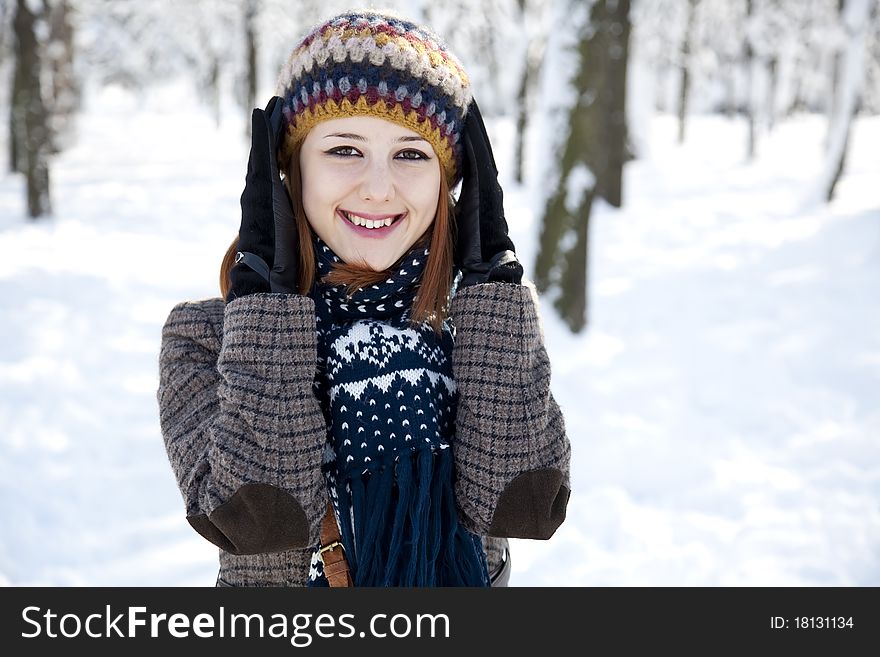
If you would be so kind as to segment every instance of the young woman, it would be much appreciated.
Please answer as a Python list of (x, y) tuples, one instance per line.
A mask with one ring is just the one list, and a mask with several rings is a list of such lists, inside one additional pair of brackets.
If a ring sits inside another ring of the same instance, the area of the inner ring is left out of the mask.
[[(178, 304), (163, 328), (158, 397), (164, 442), (194, 529), (220, 548), (219, 585), (505, 586), (510, 568), (506, 538), (548, 539), (564, 519), (569, 493), (569, 445), (561, 413), (550, 392), (550, 370), (533, 293), (525, 284), (508, 231), (491, 147), (465, 71), (443, 43), (426, 28), (381, 13), (348, 13), (333, 18), (312, 30), (294, 49), (266, 110), (255, 109), (239, 232), (223, 261), (220, 278), (222, 298)], [(457, 203), (449, 191), (462, 184)]]

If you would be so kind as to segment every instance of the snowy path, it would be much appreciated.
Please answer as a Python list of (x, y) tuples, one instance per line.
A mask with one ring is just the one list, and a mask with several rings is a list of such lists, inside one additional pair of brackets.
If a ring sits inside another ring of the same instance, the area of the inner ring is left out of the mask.
[[(840, 183), (840, 199), (829, 208), (799, 209), (798, 202), (817, 169), (823, 122), (811, 117), (787, 123), (763, 145), (759, 162), (748, 167), (739, 162), (743, 127), (715, 118), (696, 120), (685, 148), (672, 147), (673, 124), (656, 119), (651, 154), (626, 170), (626, 210), (600, 209), (591, 222), (590, 327), (577, 338), (564, 331), (545, 300), (543, 312), (553, 370), (553, 390), (566, 415), (574, 452), (573, 491), (568, 520), (550, 542), (515, 541), (513, 585), (880, 585), (880, 410), (876, 402), (880, 371), (880, 313), (874, 300), (880, 277), (880, 211), (876, 199), (880, 121), (858, 122), (849, 175)], [(53, 179), (58, 216), (47, 224), (23, 224), (20, 180), (0, 177), (0, 438), (0, 580), (15, 585), (212, 585), (217, 551), (188, 527), (159, 434), (155, 395), (160, 326), (176, 301), (216, 295), (218, 262), (237, 228), (237, 208), (247, 154), (242, 124), (229, 122), (216, 132), (203, 115), (174, 113), (172, 103), (156, 98), (141, 112), (128, 97), (109, 94), (82, 119), (79, 144), (58, 160)], [(528, 271), (534, 258), (534, 228), (525, 191), (506, 186), (512, 235)], [(509, 124), (495, 125), (499, 139)]]

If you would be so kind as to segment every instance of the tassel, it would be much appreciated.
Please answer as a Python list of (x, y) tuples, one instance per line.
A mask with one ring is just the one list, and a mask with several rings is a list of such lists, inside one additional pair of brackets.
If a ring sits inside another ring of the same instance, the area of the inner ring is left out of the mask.
[(431, 575), (429, 586), (435, 586), (443, 579), (439, 577), (438, 565), (443, 543), (442, 511), (442, 494), (444, 482), (448, 481), (451, 475), (451, 460), (447, 456), (450, 450), (439, 450), (434, 462), (439, 462), (439, 467), (435, 467), (435, 478), (431, 488), (431, 518), (429, 524), (431, 534), (429, 538), (430, 552), (427, 556), (428, 571)]
[(422, 586), (426, 565), (420, 556), (424, 554), (424, 536), (423, 532), (426, 523), (424, 517), (427, 504), (432, 472), (433, 453), (429, 450), (422, 449), (417, 455), (418, 484), (413, 496), (409, 520), (411, 529), (411, 547), (408, 566), (404, 579), (404, 586)]
[(342, 537), (355, 587), (385, 586), (421, 587), (432, 586), (488, 586), (488, 571), (480, 539), (458, 523), (452, 480), (453, 462), (450, 449), (434, 451), (426, 448), (399, 454), (395, 461), (372, 473), (349, 473), (344, 485), (337, 485), (342, 524)]
[(412, 459), (408, 452), (397, 458), (396, 471), (397, 495), (394, 504), (395, 512), (391, 536), (388, 551), (388, 557), (382, 586), (393, 586), (395, 582), (399, 580), (398, 565), (403, 542), (404, 529), (408, 503), (410, 498), (410, 491), (412, 480)]
[(366, 507), (369, 518), (363, 535), (361, 564), (365, 566), (358, 574), (361, 586), (373, 586), (379, 577), (379, 573), (385, 571), (382, 567), (382, 558), (387, 552), (382, 540), (386, 533), (387, 518), (390, 511), (390, 498), (394, 474), (392, 463), (383, 467), (380, 471), (369, 476), (366, 494), (367, 500)]
[[(355, 555), (359, 555), (361, 542), (359, 538), (363, 536), (366, 515), (365, 510), (365, 498), (364, 483), (362, 477), (356, 476), (349, 481), (351, 488), (353, 539), (351, 550)], [(360, 570), (361, 564), (361, 560), (358, 556), (356, 560), (357, 566), (357, 571), (352, 570), (353, 581), (357, 581), (357, 574)]]
[(444, 514), (444, 534), (446, 542), (443, 569), (445, 577), (449, 582), (460, 582), (464, 579), (459, 567), (457, 556), (457, 511), (454, 503), (450, 504), (452, 490), (451, 481), (445, 480), (442, 485), (441, 492), (444, 502), (443, 506)]
[(342, 541), (353, 582), (357, 571), (357, 554), (354, 548), (354, 534), (352, 524), (351, 511), (353, 502), (351, 496), (350, 482), (344, 480), (342, 485), (336, 485), (338, 499)]

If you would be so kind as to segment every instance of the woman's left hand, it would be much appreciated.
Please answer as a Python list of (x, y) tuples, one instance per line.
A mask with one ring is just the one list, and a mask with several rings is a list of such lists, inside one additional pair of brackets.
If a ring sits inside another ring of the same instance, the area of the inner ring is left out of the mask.
[(462, 271), (463, 276), (459, 288), (487, 282), (521, 283), (523, 269), (516, 256), (514, 245), (508, 234), (508, 226), (504, 215), (502, 190), (498, 180), (498, 173), (485, 127), (476, 101), (472, 100), (466, 116), (463, 130), (462, 187), (456, 210), (457, 236), (455, 246), (455, 263)]

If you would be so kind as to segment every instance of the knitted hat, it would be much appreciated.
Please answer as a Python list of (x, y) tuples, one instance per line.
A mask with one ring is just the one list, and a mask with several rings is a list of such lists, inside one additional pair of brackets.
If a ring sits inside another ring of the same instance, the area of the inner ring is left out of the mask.
[(276, 94), (284, 99), (283, 114), (287, 135), (282, 144), (280, 163), (285, 170), (293, 149), (319, 121), (358, 115), (381, 118), (403, 125), (424, 137), (434, 147), (451, 188), (458, 182), (461, 170), (460, 132), (471, 97), (470, 82), (459, 61), (438, 37), (425, 27), (385, 14), (366, 12), (340, 14), (312, 29), (294, 49), (278, 80)]

